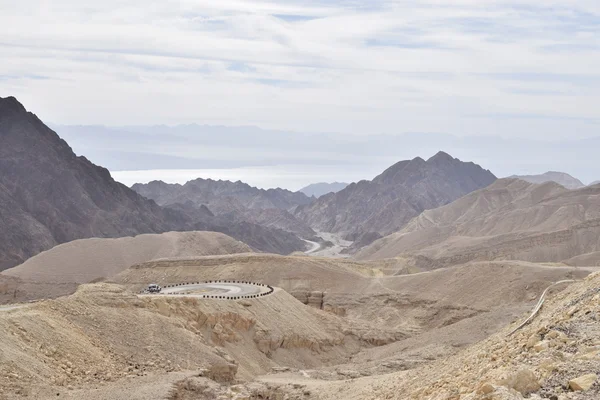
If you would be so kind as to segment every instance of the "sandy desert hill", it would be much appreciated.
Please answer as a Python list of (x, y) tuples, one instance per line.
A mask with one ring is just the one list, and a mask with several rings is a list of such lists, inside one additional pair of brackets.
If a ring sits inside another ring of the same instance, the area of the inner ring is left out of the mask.
[(215, 232), (169, 232), (162, 234), (149, 234), (113, 239), (81, 239), (60, 245), (31, 258), (19, 266), (3, 271), (1, 275), (15, 277), (25, 281), (61, 283), (84, 283), (112, 277), (132, 265), (160, 258), (168, 258), (252, 252), (250, 247), (224, 234)]
[[(437, 261), (443, 266), (475, 260), (514, 259), (538, 262), (560, 262), (600, 250), (598, 230), (600, 226), (600, 188), (590, 187), (570, 191), (553, 182), (537, 185), (514, 179), (502, 179), (487, 188), (472, 193), (446, 206), (424, 212), (412, 221), (401, 231), (377, 241), (357, 254), (357, 259), (373, 259), (393, 257), (403, 254), (420, 255)], [(596, 265), (596, 261), (588, 257), (586, 264)]]

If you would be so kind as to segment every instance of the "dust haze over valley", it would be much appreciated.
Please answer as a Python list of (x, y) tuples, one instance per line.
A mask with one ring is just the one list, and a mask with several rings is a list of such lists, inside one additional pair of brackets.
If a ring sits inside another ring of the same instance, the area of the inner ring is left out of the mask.
[(0, 2), (0, 301), (0, 400), (39, 399), (138, 400), (405, 400), (594, 400), (600, 398), (600, 179), (598, 165), (599, 35), (600, 7), (588, 1), (538, 3), (528, 0), (475, 3), (325, 1), (118, 2), (54, 1), (52, 7), (35, 0), (23, 3)]

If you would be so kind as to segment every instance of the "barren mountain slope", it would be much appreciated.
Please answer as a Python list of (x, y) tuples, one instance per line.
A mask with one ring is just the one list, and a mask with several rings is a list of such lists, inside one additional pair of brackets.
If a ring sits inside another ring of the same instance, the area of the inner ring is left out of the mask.
[[(313, 199), (301, 193), (294, 193), (280, 188), (265, 190), (256, 188), (239, 181), (237, 182), (197, 179), (188, 182), (184, 185), (174, 184), (168, 184), (161, 181), (154, 181), (147, 184), (136, 184), (131, 187), (144, 196), (152, 199), (162, 206), (180, 210), (184, 208), (192, 213), (194, 209), (207, 208), (213, 214), (233, 223), (251, 223), (274, 229), (279, 229), (306, 238), (312, 238), (316, 233), (303, 222), (294, 217), (289, 211), (293, 211), (299, 205), (309, 204)], [(301, 249), (297, 241), (292, 251)], [(286, 253), (278, 250), (278, 253)]]
[(247, 209), (225, 215), (222, 217), (239, 222), (248, 221), (259, 225), (292, 233), (302, 238), (310, 239), (316, 236), (316, 232), (305, 223), (301, 221), (288, 211), (274, 208), (269, 209)]
[(597, 251), (578, 255), (569, 259), (563, 261), (566, 265), (575, 266), (600, 266), (600, 251)]
[(215, 232), (170, 232), (162, 234), (150, 234), (114, 239), (81, 239), (57, 246), (31, 258), (19, 266), (3, 271), (2, 275), (16, 277), (26, 281), (65, 283), (69, 282), (84, 283), (103, 278), (110, 278), (132, 265), (160, 258), (184, 257), (252, 252), (249, 246), (226, 235)]
[(426, 161), (420, 158), (399, 162), (372, 180), (354, 183), (337, 193), (323, 196), (310, 205), (299, 207), (295, 215), (319, 231), (340, 233), (357, 240), (361, 235), (371, 232), (386, 234), (398, 231), (411, 219), (426, 209), (435, 208), (448, 203), (468, 193), (489, 185), (496, 180), (493, 174), (472, 163), (465, 163), (441, 152)]
[(563, 261), (579, 255), (600, 250), (600, 187), (590, 187), (569, 191), (554, 183), (536, 185), (513, 179), (502, 179), (489, 187), (472, 193), (446, 206), (427, 211), (411, 221), (402, 231), (379, 240), (357, 254), (357, 259), (373, 259), (393, 257), (403, 254), (419, 255), (440, 261), (442, 265), (460, 264), (471, 260), (516, 259), (540, 262)]
[(580, 283), (573, 284), (563, 291), (550, 296), (539, 315), (528, 325), (513, 335), (509, 336), (520, 320), (488, 339), (465, 350), (454, 357), (437, 361), (411, 371), (385, 376), (364, 378), (327, 385), (319, 385), (320, 382), (302, 382), (309, 387), (319, 387), (319, 399), (325, 400), (342, 398), (352, 400), (371, 400), (387, 398), (430, 400), (519, 400), (527, 398), (594, 400), (600, 398), (600, 382), (598, 378), (600, 333), (598, 321), (600, 274), (596, 273)]
[(540, 184), (548, 182), (555, 182), (568, 189), (577, 189), (581, 188), (585, 186), (580, 180), (566, 173), (560, 172), (550, 171), (543, 174), (537, 175), (516, 175), (509, 177), (511, 178), (520, 179), (531, 183)]
[(242, 241), (257, 251), (280, 254), (289, 254), (296, 251), (304, 251), (307, 244), (294, 233), (278, 228), (273, 224), (270, 226), (263, 225), (249, 221), (245, 218), (233, 218), (229, 215), (215, 216), (205, 205), (198, 207), (190, 203), (182, 204), (178, 203), (165, 208), (182, 216), (186, 222), (186, 230), (205, 231), (214, 231), (221, 232), (234, 238)]
[(34, 114), (30, 113), (13, 97), (0, 98), (0, 215), (4, 224), (0, 232), (0, 270), (14, 265), (37, 253), (57, 244), (84, 237), (113, 237), (168, 230), (178, 221), (170, 219), (168, 214), (153, 202), (145, 199), (126, 187), (114, 181), (106, 169), (96, 166), (83, 157), (77, 157), (66, 143), (54, 132), (45, 126)]

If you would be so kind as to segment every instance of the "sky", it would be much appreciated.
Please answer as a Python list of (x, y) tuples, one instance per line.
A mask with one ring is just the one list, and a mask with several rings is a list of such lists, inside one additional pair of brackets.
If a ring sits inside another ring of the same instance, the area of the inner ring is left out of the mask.
[(374, 177), (398, 161), (420, 157), (426, 159), (442, 150), (463, 161), (474, 162), (491, 171), (498, 177), (540, 173), (556, 170), (569, 173), (587, 183), (600, 179), (598, 160), (600, 137), (583, 139), (573, 138), (549, 139), (505, 138), (490, 135), (470, 136), (456, 136), (447, 134), (421, 133), (354, 135), (268, 130), (251, 127), (229, 127), (191, 124), (174, 126), (133, 126), (123, 127), (50, 125), (54, 130), (69, 143), (77, 154), (83, 155), (95, 163), (107, 167), (116, 179), (128, 185), (158, 180), (173, 183), (182, 183), (199, 177), (234, 181), (239, 180), (261, 188), (278, 187), (297, 190), (311, 183), (336, 181), (353, 182)]
[[(596, 0), (415, 0), (409, 1), (367, 0), (291, 0), (269, 1), (239, 0), (106, 0), (101, 2), (78, 0), (0, 0), (0, 96), (13, 95), (45, 121), (60, 126), (72, 125), (139, 126), (194, 124), (215, 126), (252, 127), (301, 135), (326, 133), (341, 141), (349, 137), (389, 137), (415, 134), (481, 138), (562, 142), (599, 136), (600, 112), (600, 3)], [(219, 169), (253, 167), (234, 163), (219, 165)], [(404, 147), (402, 154), (421, 155)], [(486, 158), (475, 152), (464, 156)]]

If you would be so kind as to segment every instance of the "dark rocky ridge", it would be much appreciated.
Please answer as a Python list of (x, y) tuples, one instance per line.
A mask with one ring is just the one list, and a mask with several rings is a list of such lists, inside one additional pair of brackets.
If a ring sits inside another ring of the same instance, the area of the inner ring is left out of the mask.
[(462, 162), (441, 151), (426, 161), (420, 157), (399, 162), (386, 170), (371, 181), (362, 181), (351, 184), (340, 192), (326, 195), (307, 206), (302, 206), (297, 209), (296, 216), (315, 229), (321, 231), (340, 233), (351, 240), (361, 239), (367, 244), (369, 238), (375, 238), (379, 235), (386, 235), (399, 230), (424, 210), (438, 207), (451, 202), (471, 192), (489, 185), (497, 179), (491, 172), (473, 163)]
[(206, 205), (212, 209), (211, 204), (220, 203), (227, 199), (232, 199), (241, 207), (248, 209), (270, 209), (274, 208), (291, 211), (300, 205), (310, 204), (314, 199), (300, 192), (293, 192), (280, 188), (264, 190), (253, 187), (240, 181), (235, 182), (200, 178), (188, 182), (184, 185), (176, 184), (170, 184), (160, 181), (154, 181), (147, 184), (136, 184), (132, 186), (133, 190), (146, 197), (154, 200), (160, 205), (165, 206), (177, 203), (185, 203), (190, 201), (198, 205)]
[(188, 211), (193, 207), (207, 207), (213, 214), (233, 223), (251, 223), (271, 228), (280, 229), (307, 239), (315, 237), (315, 232), (307, 225), (298, 219), (291, 213), (300, 205), (306, 205), (315, 200), (302, 193), (294, 192), (279, 188), (265, 190), (254, 187), (240, 181), (235, 182), (200, 178), (188, 182), (184, 185), (176, 184), (170, 184), (160, 181), (153, 181), (146, 184), (135, 184), (131, 188), (145, 197), (155, 200), (159, 205), (170, 208), (179, 208), (182, 203)]
[[(159, 233), (171, 230), (208, 229), (227, 233), (239, 240), (260, 244), (261, 240), (251, 237), (259, 231), (280, 239), (269, 245), (265, 250), (283, 253), (304, 249), (305, 244), (295, 236), (282, 236), (280, 231), (252, 225), (231, 225), (201, 210), (192, 216), (180, 210), (163, 208), (113, 179), (107, 169), (95, 165), (84, 157), (75, 155), (70, 146), (33, 114), (28, 112), (14, 97), (0, 98), (0, 270), (17, 265), (29, 257), (60, 243), (82, 238), (95, 237), (115, 237), (130, 236), (142, 233)], [(260, 251), (261, 246), (253, 246)]]

